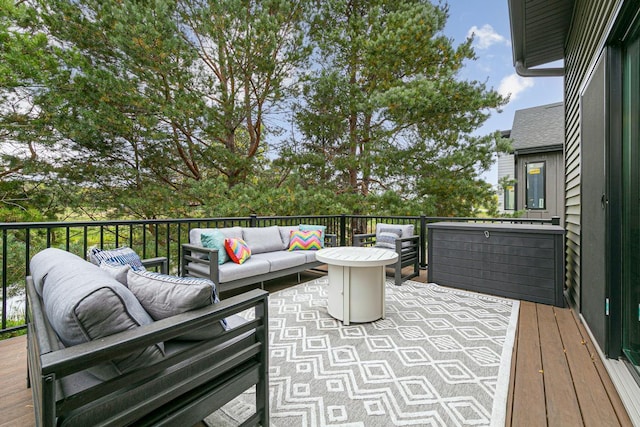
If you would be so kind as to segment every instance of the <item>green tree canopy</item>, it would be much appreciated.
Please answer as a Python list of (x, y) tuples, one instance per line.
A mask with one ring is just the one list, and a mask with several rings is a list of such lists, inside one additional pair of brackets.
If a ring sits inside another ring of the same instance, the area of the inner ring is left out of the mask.
[(16, 2), (0, 0), (0, 129), (2, 165), (0, 187), (6, 206), (19, 206), (27, 219), (29, 209), (47, 205), (46, 216), (72, 212), (88, 216), (122, 216), (148, 218), (163, 216), (342, 213), (469, 215), (479, 206), (493, 207), (490, 186), (479, 177), (490, 166), (494, 152), (505, 147), (498, 134), (477, 136), (477, 128), (506, 101), (482, 82), (460, 80), (459, 73), (465, 62), (476, 59), (469, 39), (457, 46), (443, 34), (448, 8), (425, 0), (325, 0), (316, 2), (271, 0), (223, 0), (212, 2), (193, 0), (27, 0)]
[(491, 110), (500, 107), (506, 100), (480, 82), (459, 80), (458, 73), (465, 61), (476, 59), (469, 39), (457, 46), (441, 33), (448, 17), (446, 6), (437, 6), (428, 1), (357, 0), (351, 1), (331, 0), (318, 2), (310, 34), (317, 49), (317, 68), (310, 73), (296, 118), (302, 137), (285, 155), (298, 165), (303, 175), (313, 182), (331, 182), (337, 192), (353, 192), (367, 196), (371, 193), (395, 192), (407, 201), (422, 207), (421, 212), (434, 215), (468, 215), (477, 204), (491, 204), (490, 187), (480, 179), (480, 174), (489, 168), (494, 152), (505, 147), (498, 134), (478, 137), (473, 134), (489, 116)]

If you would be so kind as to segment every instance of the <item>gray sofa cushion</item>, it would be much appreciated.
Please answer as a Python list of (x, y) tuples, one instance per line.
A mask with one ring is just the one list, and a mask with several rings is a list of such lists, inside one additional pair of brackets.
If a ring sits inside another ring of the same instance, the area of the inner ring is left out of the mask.
[(229, 227), (227, 228), (194, 228), (190, 230), (189, 235), (189, 242), (194, 245), (201, 245), (201, 234), (204, 232), (209, 232), (213, 230), (216, 230), (222, 233), (225, 237), (230, 238), (243, 238), (242, 233), (242, 227)]
[(279, 251), (264, 253), (253, 256), (254, 258), (267, 261), (270, 265), (270, 272), (286, 269), (302, 265), (306, 263), (306, 257), (302, 254), (298, 252), (290, 252), (281, 250)]
[[(72, 262), (76, 261), (79, 257), (69, 252), (54, 248), (50, 248), (42, 251), (35, 255), (34, 255), (30, 264), (30, 272), (37, 292), (42, 298), (42, 292), (45, 280), (50, 270), (55, 267), (68, 261)], [(36, 263), (32, 260), (37, 260)]]
[[(97, 339), (153, 322), (153, 320), (140, 304), (131, 291), (97, 266), (85, 261), (81, 258), (59, 249), (50, 248), (42, 251), (33, 257), (30, 264), (31, 271), (39, 271), (40, 278), (44, 276), (42, 287), (42, 296), (45, 312), (50, 322), (63, 344), (67, 347)], [(92, 370), (95, 375), (102, 379), (110, 378), (125, 372), (154, 362), (163, 358), (163, 344), (159, 343), (141, 351), (121, 356)], [(43, 265), (47, 267), (46, 273), (42, 269)]]
[(307, 251), (300, 251), (294, 252), (297, 254), (304, 255), (307, 263), (311, 263), (316, 261), (316, 252), (318, 251), (309, 250)]
[(280, 234), (283, 244), (282, 249), (286, 250), (287, 249), (289, 248), (290, 239), (290, 235), (292, 231), (297, 231), (299, 230), (299, 226), (280, 226), (279, 229)]
[(267, 261), (258, 259), (250, 258), (242, 264), (238, 264), (229, 262), (219, 266), (219, 281), (222, 283), (268, 273), (270, 269), (270, 263)]
[(243, 239), (247, 244), (251, 250), (252, 255), (268, 252), (278, 251), (282, 249), (282, 240), (278, 226), (273, 226), (269, 227), (250, 227), (242, 229)]
[(210, 280), (198, 278), (184, 278), (151, 272), (137, 272), (130, 269), (127, 275), (128, 287), (133, 293), (146, 311), (155, 320), (159, 320), (208, 305), (213, 304), (215, 296), (215, 285)]
[[(154, 320), (159, 320), (219, 302), (214, 283), (208, 279), (171, 276), (153, 272), (129, 270), (127, 277), (128, 287), (140, 302), (141, 304)], [(226, 323), (224, 319), (219, 322), (215, 322), (211, 325), (191, 332), (180, 337), (184, 340), (195, 340), (210, 339), (225, 331)]]

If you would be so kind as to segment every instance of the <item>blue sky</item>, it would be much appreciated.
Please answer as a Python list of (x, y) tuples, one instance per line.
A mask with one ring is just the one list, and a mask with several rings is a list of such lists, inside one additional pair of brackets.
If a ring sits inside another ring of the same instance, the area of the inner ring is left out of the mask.
[[(444, 31), (447, 36), (453, 38), (457, 44), (463, 42), (468, 35), (475, 33), (474, 45), (477, 60), (467, 62), (460, 74), (460, 79), (481, 81), (504, 95), (511, 94), (510, 100), (500, 113), (494, 111), (491, 117), (477, 133), (484, 134), (499, 130), (506, 130), (511, 128), (515, 111), (521, 109), (562, 101), (563, 97), (563, 81), (561, 77), (525, 78), (517, 76), (513, 66), (510, 29), (507, 0), (449, 0), (449, 17)], [(497, 168), (494, 167), (484, 178), (492, 184), (497, 184)]]

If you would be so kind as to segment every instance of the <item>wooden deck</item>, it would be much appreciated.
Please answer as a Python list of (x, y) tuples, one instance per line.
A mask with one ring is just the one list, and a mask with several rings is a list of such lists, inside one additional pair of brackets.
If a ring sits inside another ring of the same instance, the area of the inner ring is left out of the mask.
[[(572, 310), (531, 303), (522, 301), (511, 373), (507, 412), (507, 426), (633, 426), (615, 389), (586, 331)], [(0, 426), (30, 427), (35, 425), (30, 390), (26, 388), (26, 338), (22, 336), (0, 342)], [(292, 284), (280, 281), (267, 285), (267, 289), (274, 291)], [(305, 273), (302, 280), (312, 279), (314, 275)], [(425, 281), (424, 272), (418, 280)]]

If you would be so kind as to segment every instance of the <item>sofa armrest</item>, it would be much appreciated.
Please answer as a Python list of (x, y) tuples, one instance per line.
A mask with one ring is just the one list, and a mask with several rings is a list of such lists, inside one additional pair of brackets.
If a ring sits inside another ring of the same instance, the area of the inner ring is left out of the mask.
[(159, 267), (162, 274), (168, 274), (168, 259), (165, 257), (157, 257), (141, 260), (142, 264), (145, 268), (152, 268)]
[[(218, 249), (208, 248), (196, 245), (184, 243), (186, 244), (182, 244), (182, 252), (181, 275), (184, 277), (188, 276), (197, 277), (202, 277), (210, 279), (217, 285), (219, 284), (219, 266), (218, 262), (219, 258), (218, 253)], [(190, 263), (200, 264), (206, 266), (209, 272), (208, 276), (206, 276), (189, 268)]]
[(373, 246), (375, 242), (375, 233), (368, 233), (366, 234), (355, 234), (353, 237), (353, 246)]
[(336, 247), (337, 245), (337, 235), (335, 234), (329, 234), (325, 233), (325, 247)]

